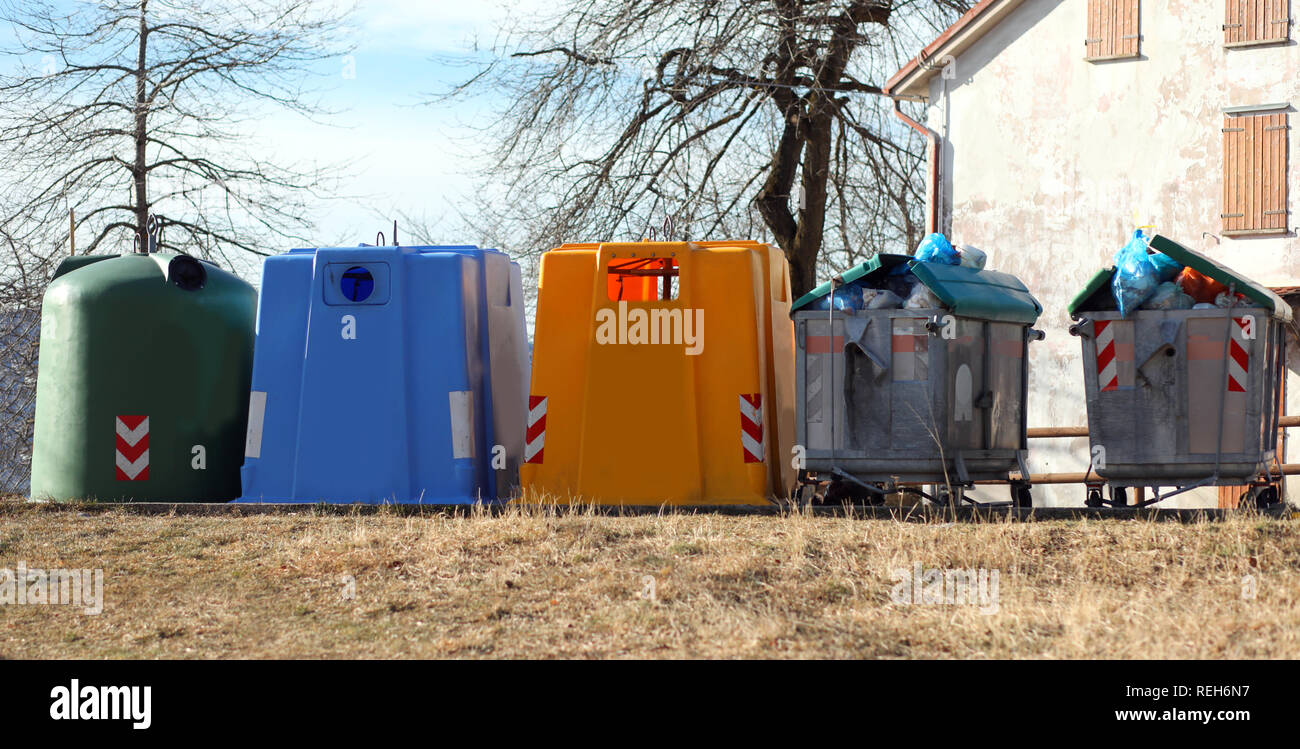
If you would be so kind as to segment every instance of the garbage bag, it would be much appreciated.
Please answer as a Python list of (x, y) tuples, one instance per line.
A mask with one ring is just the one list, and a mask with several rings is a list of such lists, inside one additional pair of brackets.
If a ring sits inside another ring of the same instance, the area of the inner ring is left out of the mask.
[(1192, 308), (1195, 301), (1173, 282), (1164, 282), (1159, 284), (1155, 292), (1141, 305), (1141, 309), (1156, 310), (1187, 310)]
[(1112, 283), (1112, 289), (1122, 317), (1126, 318), (1140, 307), (1156, 290), (1158, 284), (1156, 267), (1150, 262), (1147, 250), (1147, 244), (1141, 230), (1137, 230), (1131, 239), (1117, 254), (1115, 258), (1116, 269)]
[(970, 245), (963, 245), (960, 252), (960, 265), (978, 270), (984, 269), (987, 261), (987, 257), (986, 253), (979, 249)]
[(901, 309), (904, 303), (903, 299), (891, 291), (884, 289), (865, 288), (862, 292), (862, 309), (868, 310), (885, 309)]
[(1180, 287), (1198, 303), (1213, 303), (1218, 295), (1228, 291), (1226, 286), (1188, 267), (1179, 274), (1177, 282)]
[(1159, 252), (1153, 252), (1149, 255), (1149, 259), (1157, 270), (1157, 279), (1162, 283), (1174, 281), (1183, 270), (1184, 266), (1163, 253)]
[(952, 265), (959, 265), (961, 260), (958, 252), (944, 235), (940, 233), (932, 233), (922, 240), (913, 256), (916, 260), (922, 262), (931, 262)]
[(894, 266), (889, 270), (887, 277), (898, 277), (911, 275), (910, 263), (901, 263)]
[(1196, 310), (1213, 309), (1215, 308), (1215, 305), (1211, 303), (1197, 303), (1193, 305), (1192, 309)]
[(905, 299), (910, 295), (915, 285), (920, 283), (913, 273), (908, 272), (907, 274), (898, 276), (888, 276), (875, 284), (876, 288), (886, 289), (896, 295), (900, 300)]
[(908, 297), (904, 305), (904, 309), (931, 309), (942, 308), (942, 304), (929, 288), (922, 283), (917, 283)]
[(829, 294), (818, 299), (811, 305), (812, 309), (823, 311), (830, 310), (833, 303), (834, 309), (840, 311), (861, 309), (862, 295), (859, 287), (842, 287), (835, 290), (833, 294)]
[(1219, 308), (1226, 309), (1239, 306), (1248, 306), (1249, 303), (1244, 295), (1240, 294), (1231, 295), (1226, 291), (1215, 296), (1214, 305)]

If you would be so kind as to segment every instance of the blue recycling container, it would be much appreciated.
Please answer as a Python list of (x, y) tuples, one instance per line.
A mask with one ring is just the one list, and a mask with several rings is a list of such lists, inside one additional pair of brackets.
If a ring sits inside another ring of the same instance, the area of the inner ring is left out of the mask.
[(517, 486), (524, 439), (529, 366), (520, 267), (501, 251), (465, 246), (375, 247), (297, 249), (264, 261), (240, 502), (282, 502), (462, 504), (503, 499)]

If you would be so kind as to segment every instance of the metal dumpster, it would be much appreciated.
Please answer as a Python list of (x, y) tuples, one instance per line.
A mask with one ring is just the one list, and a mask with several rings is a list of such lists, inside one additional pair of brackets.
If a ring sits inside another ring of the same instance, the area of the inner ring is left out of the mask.
[[(1290, 306), (1275, 294), (1218, 263), (1161, 235), (1151, 239), (1150, 247), (1247, 297), (1242, 307), (1180, 310), (1140, 310), (1122, 319), (1110, 294), (1114, 267), (1099, 271), (1073, 300), (1068, 311), (1076, 321), (1070, 331), (1081, 338), (1092, 472), (1118, 490), (1113, 504), (1125, 503), (1124, 487), (1156, 487), (1157, 493), (1146, 505), (1201, 486), (1244, 484), (1262, 476), (1267, 482), (1274, 458), (1285, 357), (1285, 325), (1293, 318)], [(1099, 487), (1093, 484), (1088, 503), (1099, 504)], [(1174, 489), (1160, 496), (1159, 487)]]
[[(867, 493), (866, 500), (905, 484), (939, 484), (948, 501), (959, 501), (964, 489), (979, 480), (1010, 480), (1011, 470), (1021, 474), (1012, 486), (1012, 500), (1021, 505), (1030, 504), (1026, 450), (1027, 344), (1043, 335), (1031, 329), (1043, 308), (1015, 276), (986, 270), (914, 261), (906, 256), (881, 254), (819, 287), (795, 302), (793, 315), (796, 331), (796, 441), (805, 451), (805, 467), (816, 479), (849, 482)], [(835, 289), (873, 284), (908, 271), (945, 306), (932, 309), (835, 309)], [(828, 310), (811, 309), (820, 298), (833, 299)]]

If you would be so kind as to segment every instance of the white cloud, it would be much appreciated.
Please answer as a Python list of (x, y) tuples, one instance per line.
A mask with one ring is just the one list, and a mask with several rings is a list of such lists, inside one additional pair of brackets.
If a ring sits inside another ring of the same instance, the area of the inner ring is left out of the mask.
[(535, 0), (364, 0), (358, 4), (356, 20), (361, 34), (362, 47), (377, 46), (417, 49), (427, 53), (456, 53), (470, 50), (476, 41), (483, 47), (491, 44), (503, 22), (526, 15), (534, 15), (543, 8), (554, 5)]

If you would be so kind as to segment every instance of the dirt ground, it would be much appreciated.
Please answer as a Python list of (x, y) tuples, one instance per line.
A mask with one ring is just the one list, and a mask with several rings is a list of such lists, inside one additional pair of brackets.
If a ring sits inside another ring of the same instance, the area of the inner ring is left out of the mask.
[(0, 657), (13, 658), (1300, 658), (1300, 547), (1296, 520), (1245, 516), (1221, 522), (1070, 521), (950, 523), (787, 515), (771, 517), (673, 514), (626, 517), (520, 508), (498, 515), (263, 515), (240, 517), (142, 516), (123, 512), (46, 508), (0, 500), (0, 583), (13, 582), (16, 569), (103, 569), (103, 610), (94, 616), (72, 605), (0, 604)]

